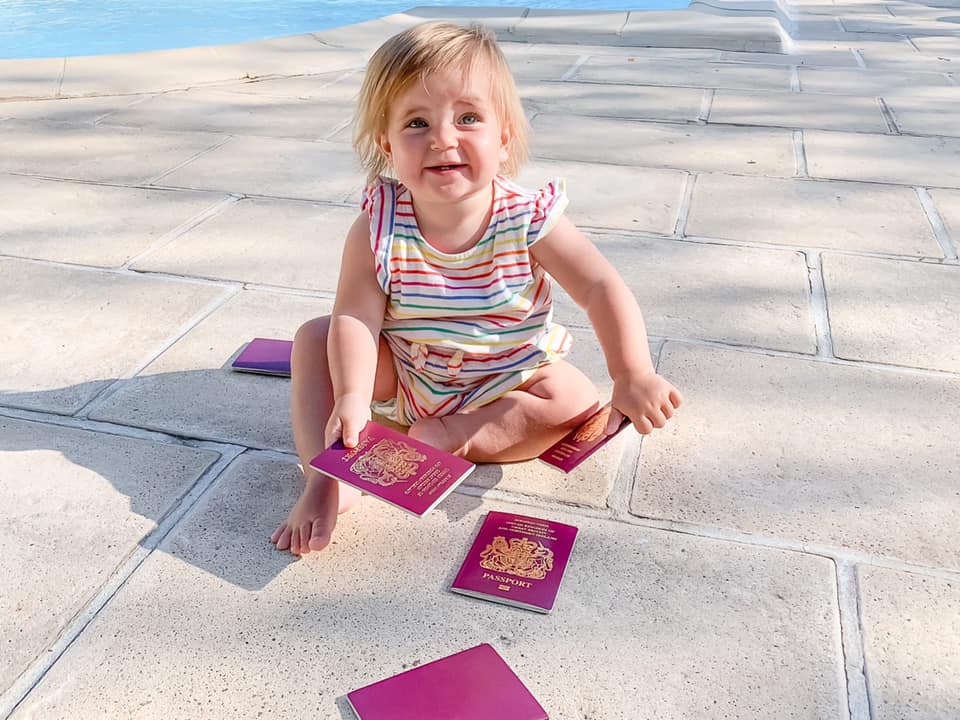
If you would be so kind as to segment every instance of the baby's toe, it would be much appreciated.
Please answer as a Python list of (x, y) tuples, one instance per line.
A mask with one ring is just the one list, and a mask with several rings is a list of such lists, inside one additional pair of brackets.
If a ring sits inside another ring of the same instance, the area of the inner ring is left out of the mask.
[(316, 551), (322, 550), (329, 544), (330, 538), (330, 533), (321, 520), (317, 519), (312, 524), (310, 531), (309, 548)]

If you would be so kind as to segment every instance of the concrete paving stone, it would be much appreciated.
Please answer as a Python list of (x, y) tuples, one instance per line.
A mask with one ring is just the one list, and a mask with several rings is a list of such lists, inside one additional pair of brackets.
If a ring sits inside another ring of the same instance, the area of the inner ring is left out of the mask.
[(619, 34), (627, 19), (629, 13), (625, 11), (590, 11), (531, 8), (510, 28), (510, 37), (515, 41), (522, 41), (544, 43), (568, 43), (580, 41), (591, 43), (617, 43)]
[[(606, 445), (570, 473), (564, 473), (537, 460), (515, 463), (481, 465), (464, 481), (464, 485), (487, 489), (494, 488), (530, 497), (536, 497), (554, 502), (589, 507), (606, 507), (608, 497), (616, 480), (625, 449), (632, 436), (637, 437), (632, 430), (627, 430)], [(574, 342), (567, 360), (582, 371), (596, 385), (602, 403), (608, 401), (612, 393), (613, 384), (609, 376), (600, 344), (591, 328), (571, 328)]]
[(129, 184), (142, 183), (223, 141), (223, 136), (203, 133), (169, 133), (25, 121), (8, 124), (0, 136), (0, 172), (11, 172), (70, 179)]
[(539, 82), (531, 85), (520, 84), (519, 91), (526, 107), (534, 110), (549, 112), (564, 112), (576, 115), (683, 121), (697, 121), (704, 91), (694, 88), (676, 88), (657, 86), (637, 86), (563, 82), (551, 83)]
[(135, 377), (128, 380), (90, 413), (90, 418), (169, 432), (178, 435), (228, 442), (252, 447), (294, 450), (289, 417), (289, 380), (234, 372), (228, 366), (244, 344), (256, 337), (292, 339), (298, 327), (307, 320), (331, 312), (332, 300), (256, 291), (242, 291), (200, 323)]
[(341, 253), (348, 230), (359, 214), (359, 208), (345, 208), (301, 202), (249, 198), (241, 200), (227, 207), (224, 211), (135, 262), (133, 269), (319, 291), (336, 292)]
[(528, 164), (517, 179), (519, 183), (528, 187), (540, 187), (556, 177), (564, 178), (570, 203), (565, 214), (576, 224), (585, 227), (604, 227), (671, 235), (674, 231), (687, 179), (686, 173), (677, 171), (570, 162), (540, 160)]
[(794, 150), (791, 130), (662, 124), (605, 118), (576, 117), (558, 113), (543, 113), (533, 118), (533, 156), (538, 158), (711, 172), (715, 171), (791, 177), (794, 173)]
[(805, 130), (803, 135), (809, 176), (822, 178), (942, 187), (960, 188), (960, 138), (896, 136), (837, 132), (816, 130)]
[[(881, 33), (887, 35), (906, 35), (918, 37), (923, 36), (954, 35), (960, 31), (955, 23), (937, 20), (934, 16), (923, 17), (915, 14), (909, 18), (891, 16), (888, 12), (872, 14), (860, 13), (856, 15), (845, 15), (841, 17), (842, 22), (847, 31), (853, 33)], [(946, 16), (945, 12), (941, 10), (938, 14)]]
[(954, 249), (960, 248), (960, 191), (934, 190), (931, 193), (940, 216), (944, 222), (948, 234), (953, 244)]
[(835, 353), (837, 357), (948, 371), (960, 374), (960, 317), (957, 312), (960, 302), (960, 267), (831, 254), (823, 258), (824, 277)]
[(907, 134), (918, 134), (960, 137), (960, 87), (929, 88), (921, 92), (907, 91), (885, 95), (884, 98), (900, 131)]
[(223, 295), (223, 289), (208, 285), (120, 273), (55, 266), (5, 257), (0, 260), (0, 304), (4, 309), (0, 358), (0, 405), (66, 414), (76, 412), (107, 385), (150, 359), (162, 344), (177, 333), (195, 315)]
[(791, 44), (789, 53), (721, 51), (715, 59), (721, 62), (754, 63), (772, 65), (798, 65), (840, 67), (857, 67), (856, 59), (847, 47), (839, 43), (794, 40)]
[(948, 58), (953, 61), (960, 61), (960, 38), (953, 36), (944, 36), (942, 37), (919, 37), (911, 38), (911, 40), (916, 46), (921, 54)]
[(719, 58), (721, 51), (712, 49), (694, 48), (619, 46), (604, 44), (595, 44), (587, 42), (578, 42), (569, 44), (555, 43), (529, 43), (529, 53), (531, 57), (560, 52), (578, 57), (582, 55), (610, 58), (620, 58), (624, 60), (628, 58), (665, 61), (680, 60), (712, 61)]
[(860, 566), (857, 570), (858, 588), (860, 595), (861, 621), (872, 714), (878, 720), (952, 720), (960, 715), (960, 690), (955, 680), (960, 674), (960, 659), (956, 650), (960, 645), (960, 581), (933, 577), (869, 566)]
[(521, 56), (508, 57), (509, 66), (523, 98), (530, 91), (534, 91), (539, 88), (542, 81), (560, 81), (568, 71), (574, 67), (580, 57), (578, 53), (549, 55), (541, 54), (533, 55), (528, 53)]
[(826, 545), (955, 570), (960, 568), (960, 498), (957, 492), (960, 449), (945, 430), (960, 423), (960, 379), (857, 367), (667, 342), (662, 352), (658, 370), (682, 392), (686, 402), (667, 426), (644, 440), (631, 506), (633, 515), (714, 527), (800, 543)]
[(343, 202), (363, 186), (363, 175), (352, 148), (347, 143), (311, 142), (289, 139), (235, 137), (224, 145), (163, 176), (156, 181), (157, 185), (296, 199)]
[[(949, 72), (956, 68), (956, 62), (941, 54), (930, 54), (921, 52), (905, 41), (901, 44), (889, 43), (875, 43), (863, 48), (858, 48), (859, 53), (867, 68), (873, 70), (913, 71), (930, 72)], [(926, 40), (935, 40), (939, 38), (922, 38)]]
[(801, 93), (772, 92), (750, 93), (718, 90), (714, 97), (708, 121), (714, 123), (799, 128), (813, 128), (883, 133), (888, 130), (879, 105), (874, 97), (851, 97)]
[(0, 118), (11, 119), (23, 122), (45, 122), (65, 123), (74, 125), (94, 122), (112, 113), (143, 100), (145, 96), (109, 96), (105, 97), (81, 98), (62, 98), (39, 100), (12, 101), (0, 103)]
[(740, 15), (735, 17), (703, 13), (692, 10), (674, 10), (670, 11), (653, 11), (631, 12), (619, 35), (623, 44), (645, 46), (690, 47), (737, 51), (780, 52), (784, 50), (786, 35), (776, 18)]
[(103, 124), (110, 125), (183, 132), (196, 131), (284, 138), (321, 139), (351, 121), (354, 103), (323, 98), (280, 98), (238, 93), (223, 93), (207, 89), (163, 94), (111, 115)]
[[(796, 718), (840, 718), (846, 707), (833, 565), (822, 558), (649, 530), (570, 514), (477, 500), (456, 493), (425, 519), (415, 519), (369, 497), (340, 519), (331, 547), (298, 563), (265, 540), (300, 491), (294, 464), (253, 454), (240, 459), (121, 589), (11, 717), (71, 718), (136, 717), (140, 718), (273, 717), (350, 717), (344, 695), (353, 689), (483, 642), (491, 642), (554, 718), (601, 717), (613, 720), (723, 716), (732, 720), (783, 718), (785, 707)], [(485, 513), (491, 509), (538, 515), (580, 527), (580, 534), (554, 612), (546, 616), (446, 591)], [(577, 668), (577, 683), (560, 668)]]
[[(695, 183), (686, 230), (687, 235), (806, 247), (818, 247), (859, 252), (878, 252), (921, 257), (942, 257), (943, 254), (915, 191), (911, 188), (867, 184), (706, 174), (698, 177)], [(751, 198), (749, 203), (742, 202), (742, 198)]]
[(337, 101), (351, 102), (355, 100), (363, 80), (364, 74), (360, 69), (291, 77), (263, 78), (249, 79), (210, 86), (209, 90), (214, 91), (282, 98), (321, 98)]
[(874, 97), (900, 88), (943, 87), (951, 85), (943, 73), (929, 72), (900, 72), (883, 70), (820, 68), (800, 67), (798, 71), (802, 92)]
[(179, 225), (219, 202), (223, 196), (206, 193), (138, 189), (0, 175), (0, 196), (5, 200), (0, 206), (0, 254), (28, 258), (106, 267), (120, 267)]
[(0, 692), (4, 691), (48, 648), (121, 563), (217, 457), (214, 452), (0, 417), (0, 487), (4, 500), (0, 509), (0, 573), (6, 579), (0, 589), (0, 644), (4, 648), (0, 665)]
[(640, 60), (629, 56), (625, 58), (592, 56), (571, 79), (579, 81), (626, 84), (696, 87), (701, 88), (724, 88), (750, 90), (777, 90), (788, 91), (790, 87), (790, 69), (782, 66), (767, 66), (727, 63), (678, 60), (663, 61), (655, 60)]
[(64, 62), (63, 58), (45, 58), (41, 59), (0, 59), (0, 100), (45, 97), (51, 97), (57, 94)]
[(360, 50), (328, 47), (310, 34), (232, 45), (208, 46), (120, 55), (74, 57), (66, 59), (60, 95), (71, 96), (135, 93), (179, 89), (217, 82), (269, 75), (297, 75), (344, 70), (362, 65), (365, 55)]
[[(809, 283), (805, 260), (801, 253), (775, 249), (771, 250), (654, 239), (593, 235), (594, 242), (619, 272), (635, 295), (644, 314), (648, 333), (658, 337), (693, 338), (811, 354), (816, 351), (814, 325), (809, 313)], [(587, 324), (585, 313), (562, 296), (557, 300), (557, 317), (560, 322), (583, 326)]]

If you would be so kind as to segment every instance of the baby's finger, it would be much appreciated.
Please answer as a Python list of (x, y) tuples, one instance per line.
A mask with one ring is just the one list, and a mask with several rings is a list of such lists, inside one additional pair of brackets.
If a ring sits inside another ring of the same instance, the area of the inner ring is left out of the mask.
[(359, 434), (365, 424), (365, 420), (361, 425), (357, 423), (353, 420), (348, 418), (343, 421), (342, 430), (342, 437), (345, 448), (355, 448), (359, 440)]
[(650, 421), (645, 417), (639, 417), (633, 424), (638, 433), (645, 435), (650, 434), (654, 428)]
[(625, 415), (614, 407), (611, 407), (608, 419), (604, 431), (605, 436), (617, 432), (623, 423)]

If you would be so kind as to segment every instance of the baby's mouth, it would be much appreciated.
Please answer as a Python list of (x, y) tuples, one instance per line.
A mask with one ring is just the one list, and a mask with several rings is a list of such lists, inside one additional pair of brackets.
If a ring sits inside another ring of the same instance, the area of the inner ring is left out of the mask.
[(427, 169), (431, 171), (440, 172), (445, 172), (458, 170), (463, 168), (466, 166), (463, 164), (443, 164), (439, 165), (429, 166)]

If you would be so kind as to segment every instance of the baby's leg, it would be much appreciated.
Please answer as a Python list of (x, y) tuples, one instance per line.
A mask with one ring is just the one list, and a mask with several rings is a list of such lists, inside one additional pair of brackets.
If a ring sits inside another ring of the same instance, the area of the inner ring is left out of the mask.
[(541, 368), (524, 384), (495, 401), (474, 410), (443, 417), (422, 419), (412, 425), (409, 434), (437, 447), (450, 451), (476, 462), (509, 462), (529, 459), (537, 456), (571, 429), (581, 423), (599, 407), (598, 393), (592, 382), (575, 367), (564, 361), (558, 361)]
[[(304, 471), (305, 485), (303, 492), (286, 519), (272, 534), (271, 540), (279, 550), (288, 550), (296, 556), (324, 548), (329, 542), (339, 513), (348, 510), (360, 498), (360, 492), (313, 470), (307, 463), (324, 449), (324, 431), (334, 403), (333, 391), (327, 359), (326, 344), (330, 318), (326, 316), (309, 321), (301, 326), (295, 337), (291, 362), (291, 414), (295, 445)], [(381, 336), (374, 392), (374, 399), (385, 400), (396, 394), (396, 379), (390, 350)]]

